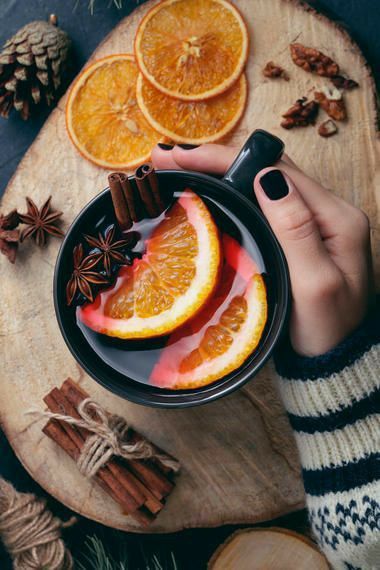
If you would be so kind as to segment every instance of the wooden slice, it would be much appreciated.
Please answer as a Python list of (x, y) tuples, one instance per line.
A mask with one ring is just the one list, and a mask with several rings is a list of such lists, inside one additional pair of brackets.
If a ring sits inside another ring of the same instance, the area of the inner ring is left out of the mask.
[[(128, 517), (93, 483), (83, 479), (70, 459), (41, 433), (42, 421), (27, 411), (43, 409), (42, 397), (69, 376), (80, 382), (84, 389), (111, 411), (125, 416), (137, 430), (180, 459), (183, 467), (177, 486), (167, 505), (151, 528), (151, 532), (170, 532), (189, 527), (214, 526), (229, 523), (254, 523), (304, 507), (304, 496), (294, 439), (273, 382), (274, 374), (270, 365), (240, 391), (205, 407), (182, 410), (156, 410), (129, 403), (107, 392), (82, 371), (69, 352), (59, 331), (53, 308), (52, 282), (59, 241), (52, 238), (47, 248), (41, 250), (31, 243), (23, 245), (14, 267), (0, 255), (0, 360), (2, 364), (0, 410), (1, 423), (15, 451), (27, 470), (47, 491), (74, 510), (107, 525), (126, 530), (141, 531), (140, 527)], [(254, 128), (264, 128), (283, 138), (288, 152), (301, 167), (345, 198), (366, 210), (370, 217), (376, 244), (377, 214), (375, 195), (375, 169), (379, 148), (375, 128), (374, 85), (365, 61), (347, 36), (328, 21), (293, 1), (277, 0), (235, 0), (248, 24), (252, 44), (247, 67), (249, 99), (244, 118), (229, 142), (239, 147)], [(65, 130), (64, 97), (23, 159), (5, 193), (1, 208), (5, 213), (14, 207), (25, 211), (24, 195), (30, 195), (39, 205), (52, 193), (54, 206), (63, 211), (66, 227), (86, 203), (107, 185), (107, 172), (81, 158), (70, 141)], [(339, 126), (339, 135), (323, 140), (312, 127), (286, 132), (279, 126), (281, 113), (298, 98), (327, 82), (294, 66), (289, 55), (289, 43), (295, 40), (320, 48), (337, 60), (348, 74), (360, 83), (360, 88), (347, 94), (349, 121)], [(135, 27), (154, 2), (147, 2), (119, 24), (94, 53), (93, 59), (115, 53), (132, 51)], [(289, 72), (290, 81), (265, 79), (260, 72), (269, 59), (277, 62)]]
[(328, 570), (329, 566), (325, 557), (318, 549), (315, 543), (298, 533), (279, 528), (237, 530), (226, 542), (219, 547), (209, 562), (208, 570), (312, 570)]

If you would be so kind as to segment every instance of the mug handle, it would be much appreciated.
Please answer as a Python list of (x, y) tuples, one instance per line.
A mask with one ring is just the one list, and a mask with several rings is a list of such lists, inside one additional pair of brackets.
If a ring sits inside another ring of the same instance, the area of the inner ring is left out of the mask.
[(238, 155), (222, 179), (250, 200), (254, 202), (256, 206), (258, 205), (253, 191), (253, 181), (258, 172), (264, 168), (275, 164), (281, 157), (284, 151), (284, 144), (282, 140), (266, 131), (258, 129), (252, 133), (243, 146)]

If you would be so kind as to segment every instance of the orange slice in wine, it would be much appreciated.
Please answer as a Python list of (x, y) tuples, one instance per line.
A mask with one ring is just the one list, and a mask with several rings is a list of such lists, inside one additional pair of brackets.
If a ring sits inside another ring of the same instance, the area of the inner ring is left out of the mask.
[(135, 55), (138, 66), (146, 79), (160, 91), (170, 96), (185, 100), (201, 100), (216, 96), (227, 90), (241, 76), (248, 54), (248, 32), (242, 16), (232, 3), (226, 0), (164, 0), (152, 8), (143, 19), (137, 31), (135, 41)]
[(267, 303), (266, 288), (262, 275), (258, 273), (256, 265), (247, 252), (232, 238), (225, 235), (223, 241), (225, 261), (219, 286), (209, 303), (189, 322), (172, 334), (167, 345), (152, 372), (150, 382), (159, 387), (171, 389), (185, 389), (201, 387), (217, 380), (239, 368), (258, 346), (267, 320)]
[(201, 198), (190, 190), (185, 190), (181, 196), (165, 214), (163, 219), (153, 231), (146, 243), (146, 252), (141, 259), (135, 259), (132, 266), (121, 268), (117, 281), (114, 287), (98, 294), (93, 303), (85, 305), (79, 309), (79, 317), (87, 326), (96, 331), (107, 335), (126, 339), (153, 337), (169, 333), (195, 315), (205, 304), (214, 290), (218, 281), (221, 254), (218, 230), (207, 207)]
[(217, 141), (226, 135), (235, 127), (242, 115), (245, 107), (247, 92), (247, 83), (244, 75), (227, 91), (216, 97), (202, 101), (192, 102), (175, 99), (160, 92), (140, 75), (137, 82), (137, 98), (140, 108), (147, 120), (155, 130), (176, 142), (194, 144), (203, 144)]
[(163, 137), (147, 122), (136, 101), (136, 83), (139, 71), (133, 56), (129, 54), (119, 54), (100, 59), (82, 71), (71, 88), (66, 106), (66, 124), (68, 133), (73, 143), (82, 155), (99, 166), (109, 169), (129, 170), (148, 160), (153, 147)]

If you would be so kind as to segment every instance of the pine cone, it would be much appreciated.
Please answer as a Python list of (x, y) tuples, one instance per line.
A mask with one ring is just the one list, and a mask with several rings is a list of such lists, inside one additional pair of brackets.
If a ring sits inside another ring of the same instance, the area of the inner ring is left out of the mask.
[(49, 106), (55, 101), (65, 85), (69, 72), (68, 58), (71, 42), (67, 34), (55, 25), (56, 19), (51, 15), (49, 22), (39, 21), (32, 22), (23, 27), (10, 39), (6, 42), (0, 55), (0, 115), (7, 118), (13, 107), (21, 113), (22, 119), (28, 119), (32, 111), (36, 106), (45, 102)]

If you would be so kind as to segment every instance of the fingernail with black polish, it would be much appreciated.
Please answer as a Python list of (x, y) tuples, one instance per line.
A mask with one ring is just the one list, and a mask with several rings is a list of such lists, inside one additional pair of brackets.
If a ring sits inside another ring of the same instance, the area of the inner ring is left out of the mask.
[(266, 173), (260, 178), (259, 182), (265, 193), (268, 198), (272, 200), (279, 200), (283, 198), (289, 194), (289, 187), (287, 182), (284, 176), (280, 170), (271, 170)]
[(182, 144), (178, 144), (177, 146), (184, 150), (191, 150), (199, 147), (200, 145)]
[(158, 147), (163, 150), (166, 151), (172, 150), (174, 147), (175, 146), (163, 143), (158, 143)]

